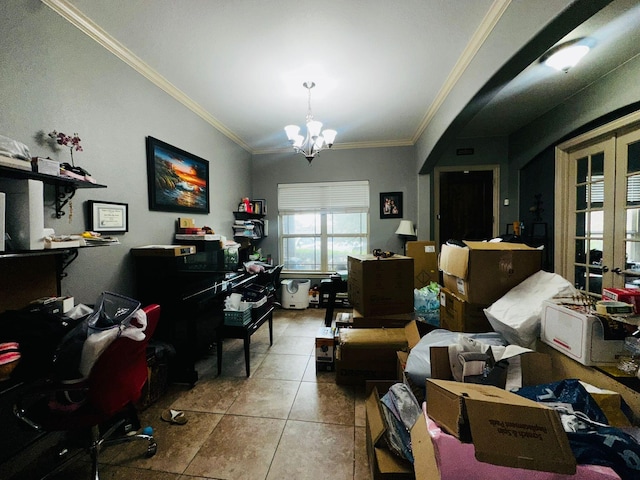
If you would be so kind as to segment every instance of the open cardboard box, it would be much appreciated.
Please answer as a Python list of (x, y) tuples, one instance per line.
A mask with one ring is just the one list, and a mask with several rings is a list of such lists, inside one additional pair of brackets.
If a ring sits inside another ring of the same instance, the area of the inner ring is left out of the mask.
[(410, 462), (399, 457), (389, 450), (383, 438), (386, 430), (379, 398), (396, 382), (392, 381), (380, 381), (376, 382), (367, 382), (367, 390), (370, 390), (365, 402), (366, 418), (366, 434), (367, 450), (372, 480), (415, 480), (414, 468)]
[(559, 417), (555, 410), (497, 387), (441, 380), (428, 379), (427, 384), (428, 414), (444, 430), (465, 442), (473, 439), (476, 458), (481, 461), (504, 466), (569, 474), (576, 473), (576, 461)]
[(442, 245), (439, 260), (439, 268), (443, 273), (443, 280), (444, 286), (463, 300), (473, 304), (490, 304), (496, 301), (514, 287), (541, 269), (542, 251), (523, 244), (500, 242), (492, 242), (464, 241), (466, 248), (446, 244)]
[[(473, 436), (477, 459), (489, 463), (533, 470), (543, 470), (562, 473), (575, 472), (575, 459), (570, 449), (566, 435), (554, 411), (499, 388), (473, 384), (454, 382), (449, 362), (448, 346), (431, 347), (431, 379), (427, 379), (427, 388), (432, 384), (427, 394), (429, 415), (446, 431), (468, 442), (474, 434), (467, 412), (466, 403), (468, 392), (484, 392), (484, 398), (477, 393), (475, 397), (484, 400), (473, 403), (473, 419), (479, 416), (478, 425), (488, 424), (488, 428), (482, 428)], [(439, 480), (440, 475), (433, 443), (425, 422), (421, 418), (412, 429), (411, 436), (415, 459), (414, 469), (417, 479)], [(525, 386), (549, 382), (552, 368), (551, 357), (547, 354), (530, 351), (509, 360), (520, 364), (521, 383)], [(528, 451), (516, 454), (512, 437), (496, 435), (495, 429), (501, 428), (499, 422), (509, 422), (523, 427), (520, 431), (515, 428), (504, 428), (520, 435), (520, 443), (532, 448), (534, 455), (530, 455)], [(397, 354), (398, 364), (398, 378), (411, 387), (420, 403), (419, 393), (404, 374), (403, 368), (409, 353), (400, 350)], [(541, 442), (540, 438), (528, 437), (529, 427), (522, 426), (533, 422), (539, 422), (541, 418), (546, 432), (546, 442)], [(431, 391), (440, 381), (445, 385), (451, 385), (451, 389), (443, 389), (438, 394)], [(420, 338), (413, 336), (408, 338), (409, 351), (416, 345)], [(549, 451), (558, 452), (552, 459), (547, 459)], [(515, 418), (503, 417), (504, 410), (509, 414), (515, 414)], [(478, 450), (477, 440), (482, 445)], [(533, 411), (537, 416), (530, 416)], [(533, 407), (537, 410), (526, 410)]]

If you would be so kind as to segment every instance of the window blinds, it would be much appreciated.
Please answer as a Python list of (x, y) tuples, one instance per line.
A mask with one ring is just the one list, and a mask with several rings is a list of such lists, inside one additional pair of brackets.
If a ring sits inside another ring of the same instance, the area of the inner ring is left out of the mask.
[(278, 209), (280, 213), (291, 212), (331, 211), (368, 210), (370, 204), (369, 195), (369, 181), (346, 181), (344, 182), (327, 182), (284, 184), (278, 184)]

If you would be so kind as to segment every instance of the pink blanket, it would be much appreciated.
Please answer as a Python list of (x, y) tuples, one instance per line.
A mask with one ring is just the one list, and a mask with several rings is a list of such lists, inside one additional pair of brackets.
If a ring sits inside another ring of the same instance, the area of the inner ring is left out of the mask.
[(610, 468), (596, 465), (578, 465), (576, 475), (570, 475), (500, 466), (478, 461), (475, 457), (475, 452), (473, 444), (460, 442), (457, 438), (442, 431), (439, 427), (426, 413), (426, 402), (423, 406), (424, 416), (427, 422), (427, 427), (433, 442), (437, 461), (441, 476), (441, 480), (458, 480), (462, 479), (469, 480), (559, 480), (620, 480), (619, 476)]

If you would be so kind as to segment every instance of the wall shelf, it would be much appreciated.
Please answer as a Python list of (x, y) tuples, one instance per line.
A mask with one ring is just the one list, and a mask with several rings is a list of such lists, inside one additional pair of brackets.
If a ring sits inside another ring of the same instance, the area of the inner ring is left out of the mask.
[(234, 211), (233, 213), (235, 217), (236, 220), (258, 220), (263, 219), (265, 215), (263, 214), (262, 214), (243, 212)]
[(80, 188), (106, 188), (106, 185), (99, 184), (85, 181), (50, 175), (2, 166), (0, 166), (0, 177), (19, 179), (28, 179), (39, 180), (46, 184), (53, 185), (55, 189), (55, 214), (58, 219), (65, 215), (63, 208), (72, 198), (75, 194), (76, 190)]

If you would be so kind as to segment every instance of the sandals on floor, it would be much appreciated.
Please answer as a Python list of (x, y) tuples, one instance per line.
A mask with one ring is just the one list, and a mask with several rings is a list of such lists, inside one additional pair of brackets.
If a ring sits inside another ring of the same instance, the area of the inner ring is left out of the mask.
[(173, 424), (182, 425), (186, 424), (188, 420), (184, 414), (184, 412), (170, 409), (162, 412), (161, 417), (162, 420)]

